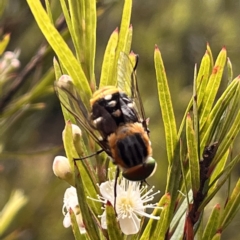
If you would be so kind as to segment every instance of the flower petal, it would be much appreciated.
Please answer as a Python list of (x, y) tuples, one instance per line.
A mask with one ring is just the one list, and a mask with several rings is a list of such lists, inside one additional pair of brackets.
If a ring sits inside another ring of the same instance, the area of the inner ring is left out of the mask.
[(106, 211), (105, 210), (101, 216), (101, 225), (103, 229), (107, 229), (106, 215)]
[[(111, 202), (112, 205), (114, 205), (114, 190), (115, 180), (110, 180), (112, 181), (108, 181), (101, 183), (99, 189), (100, 187), (100, 192), (104, 199), (105, 199)], [(125, 193), (124, 189), (119, 185), (117, 185), (117, 195), (122, 195), (120, 194)]]
[(69, 208), (73, 208), (72, 209), (76, 215), (79, 211), (78, 201), (76, 189), (77, 188), (71, 187), (67, 189), (66, 190), (64, 194), (64, 196), (63, 203), (64, 201), (64, 206), (67, 210), (68, 212)]
[(123, 233), (126, 235), (136, 234), (139, 231), (140, 227), (140, 220), (134, 213), (130, 219), (130, 217), (124, 218), (120, 218), (119, 221), (120, 227)]
[(70, 217), (69, 213), (67, 213), (64, 218), (63, 222), (63, 226), (66, 228), (70, 227), (71, 223)]

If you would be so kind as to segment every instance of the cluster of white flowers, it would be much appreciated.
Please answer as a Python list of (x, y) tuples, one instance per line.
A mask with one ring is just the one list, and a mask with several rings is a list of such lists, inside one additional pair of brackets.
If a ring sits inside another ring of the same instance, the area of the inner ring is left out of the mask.
[(3, 79), (8, 77), (6, 76), (15, 70), (20, 67), (20, 61), (18, 59), (20, 52), (21, 51), (9, 52), (11, 51), (7, 51), (1, 56), (0, 61), (0, 79), (3, 80)]
[[(116, 211), (118, 221), (121, 229), (123, 233), (127, 235), (134, 234), (138, 232), (140, 228), (140, 223), (141, 219), (138, 216), (142, 216), (158, 220), (160, 219), (160, 217), (149, 214), (144, 211), (148, 208), (157, 208), (156, 204), (145, 204), (153, 200), (155, 194), (159, 193), (159, 191), (152, 194), (153, 190), (153, 186), (150, 190), (146, 191), (146, 186), (140, 187), (140, 182), (131, 182), (123, 178), (117, 186)], [(77, 195), (75, 187), (71, 187), (66, 190), (64, 197), (64, 202), (63, 209), (66, 209), (67, 211), (63, 211), (65, 217), (63, 223), (64, 227), (69, 227), (71, 223), (69, 212), (70, 209), (72, 209), (76, 216), (79, 227), (81, 233), (85, 233), (84, 230), (84, 226), (79, 208)], [(100, 192), (102, 196), (98, 196), (98, 199), (89, 198), (93, 200), (102, 202), (105, 206), (108, 200), (114, 206), (114, 180), (110, 180), (100, 184)], [(101, 224), (102, 228), (107, 229), (106, 214), (105, 210), (101, 216)]]

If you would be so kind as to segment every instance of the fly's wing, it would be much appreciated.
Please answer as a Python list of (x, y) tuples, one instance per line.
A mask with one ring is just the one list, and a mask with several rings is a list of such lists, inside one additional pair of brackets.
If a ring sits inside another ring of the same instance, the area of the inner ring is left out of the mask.
[(55, 81), (54, 86), (57, 95), (59, 99), (62, 106), (66, 109), (69, 114), (70, 112), (69, 118), (71, 121), (76, 123), (80, 125), (80, 127), (84, 128), (89, 135), (105, 150), (107, 146), (105, 141), (101, 139), (101, 137), (98, 131), (94, 129), (95, 128), (91, 125), (91, 121), (89, 119), (89, 112), (78, 94), (75, 88), (75, 87), (71, 81), (64, 82), (60, 81)]
[(131, 77), (132, 73), (134, 70), (133, 64), (127, 54), (123, 52), (120, 52), (119, 59), (118, 59), (117, 78), (117, 86), (119, 89), (127, 94), (127, 96), (131, 97), (132, 95), (132, 82)]
[(130, 53), (129, 57), (126, 53), (122, 52), (121, 52), (119, 57), (118, 64), (117, 80), (118, 88), (127, 94), (127, 96), (131, 98), (135, 106), (136, 113), (138, 118), (138, 121), (141, 122), (145, 121), (146, 119), (144, 110), (143, 105), (139, 91), (136, 74), (136, 69), (138, 62), (138, 55), (133, 54), (135, 53)]

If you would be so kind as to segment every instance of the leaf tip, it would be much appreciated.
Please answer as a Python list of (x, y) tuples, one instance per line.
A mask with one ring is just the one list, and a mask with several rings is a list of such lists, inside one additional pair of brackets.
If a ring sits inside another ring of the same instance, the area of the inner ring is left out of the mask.
[(66, 123), (67, 126), (71, 126), (71, 121), (69, 120), (67, 120)]
[(217, 210), (220, 210), (221, 207), (219, 203), (217, 204), (216, 204), (214, 208)]
[(132, 49), (129, 55), (131, 57), (135, 57), (136, 55)]
[(11, 33), (7, 33), (3, 36), (6, 38), (9, 38), (11, 35)]

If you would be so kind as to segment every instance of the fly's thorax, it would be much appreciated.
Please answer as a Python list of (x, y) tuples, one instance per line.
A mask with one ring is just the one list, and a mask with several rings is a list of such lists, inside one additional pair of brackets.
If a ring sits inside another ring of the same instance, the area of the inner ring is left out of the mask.
[(111, 86), (106, 86), (96, 91), (93, 95), (92, 99), (90, 100), (91, 110), (90, 117), (92, 124), (102, 135), (105, 139), (112, 133), (116, 131), (119, 126), (131, 122), (137, 122), (138, 120), (137, 114), (134, 108), (134, 104), (131, 98), (130, 98), (124, 93), (118, 90), (118, 88)]
[(91, 107), (93, 106), (95, 102), (99, 101), (99, 99), (103, 99), (106, 98), (108, 100), (111, 95), (115, 93), (118, 93), (119, 91), (119, 89), (113, 86), (106, 86), (104, 87), (103, 87), (94, 92), (94, 93), (91, 99), (90, 98), (90, 103)]
[(147, 159), (152, 155), (152, 150), (150, 141), (147, 133), (143, 128), (142, 124), (137, 122), (138, 123), (131, 123), (120, 126), (115, 133), (112, 133), (108, 138), (109, 148), (111, 152), (114, 163), (118, 165), (123, 169), (128, 169), (140, 165), (144, 164)]

